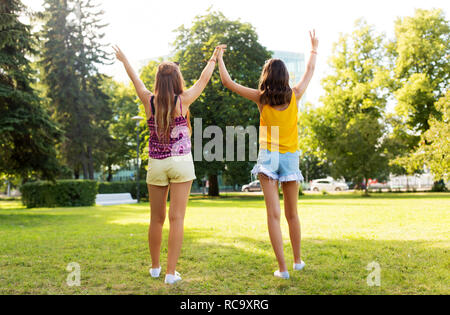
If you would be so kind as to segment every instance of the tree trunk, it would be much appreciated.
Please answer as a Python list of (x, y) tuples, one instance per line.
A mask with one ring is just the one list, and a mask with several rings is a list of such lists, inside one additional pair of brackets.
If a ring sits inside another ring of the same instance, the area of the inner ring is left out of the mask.
[(74, 176), (76, 180), (79, 180), (80, 178), (80, 171), (79, 167), (76, 167), (74, 170)]
[(306, 166), (305, 175), (306, 183), (309, 183), (309, 174), (308, 170), (309, 166), (308, 160), (306, 158)]
[(92, 147), (90, 146), (87, 147), (88, 161), (88, 166), (89, 178), (90, 180), (94, 180), (94, 165), (92, 153)]
[(368, 180), (367, 178), (363, 179), (365, 180), (365, 188), (364, 195), (367, 196), (369, 195), (368, 184)]
[(87, 180), (89, 177), (87, 158), (85, 152), (83, 152), (81, 157), (81, 161), (83, 170), (83, 174), (84, 180)]
[(108, 165), (108, 173), (107, 182), (112, 182), (113, 177), (112, 170), (112, 166), (110, 165)]
[(209, 185), (209, 190), (208, 195), (213, 197), (217, 197), (220, 196), (219, 190), (218, 177), (217, 175), (208, 175)]

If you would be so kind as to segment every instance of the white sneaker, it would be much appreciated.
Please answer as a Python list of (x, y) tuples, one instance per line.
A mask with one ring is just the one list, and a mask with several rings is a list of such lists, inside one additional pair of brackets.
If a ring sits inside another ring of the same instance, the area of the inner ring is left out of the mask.
[(177, 272), (175, 272), (175, 275), (167, 274), (165, 279), (165, 283), (171, 285), (175, 284), (176, 283), (181, 281), (183, 279), (179, 276), (181, 275)]
[(274, 276), (282, 279), (289, 279), (290, 277), (289, 272), (286, 271), (286, 272), (275, 271), (274, 274)]
[(149, 272), (152, 278), (159, 278), (160, 276), (161, 271), (161, 267), (160, 267), (156, 269), (150, 269)]
[(304, 269), (306, 265), (302, 260), (300, 264), (298, 264), (294, 263), (293, 268), (296, 271), (300, 271)]

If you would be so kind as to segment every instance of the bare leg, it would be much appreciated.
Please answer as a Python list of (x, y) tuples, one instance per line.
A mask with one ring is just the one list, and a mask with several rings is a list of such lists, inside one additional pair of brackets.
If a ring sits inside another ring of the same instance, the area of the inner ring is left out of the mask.
[(284, 202), (285, 214), (289, 227), (290, 238), (294, 256), (294, 262), (297, 264), (301, 263), (301, 228), (299, 219), (298, 214), (297, 207), (299, 188), (297, 182), (285, 182), (287, 183), (282, 183), (282, 187), (284, 196)]
[(179, 256), (180, 256), (184, 233), (184, 218), (192, 184), (192, 180), (190, 182), (178, 184), (170, 184), (170, 202), (169, 217), (170, 225), (169, 238), (168, 253), (167, 274), (175, 275), (176, 266)]
[(166, 215), (166, 207), (168, 192), (168, 186), (163, 187), (148, 185), (151, 213), (151, 218), (148, 236), (149, 242), (149, 246), (152, 263), (152, 268), (160, 268), (160, 251), (161, 247), (163, 226), (165, 221)]
[(260, 173), (259, 177), (264, 194), (267, 211), (267, 217), (269, 234), (270, 238), (279, 266), (279, 271), (284, 273), (287, 269), (284, 258), (283, 245), (282, 235), (280, 223), (280, 205), (278, 187), (278, 181), (272, 180)]

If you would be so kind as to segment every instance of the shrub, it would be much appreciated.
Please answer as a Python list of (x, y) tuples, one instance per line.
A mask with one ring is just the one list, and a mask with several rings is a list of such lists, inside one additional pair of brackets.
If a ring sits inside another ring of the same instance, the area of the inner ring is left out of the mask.
[(434, 192), (447, 192), (447, 189), (445, 184), (443, 180), (440, 181), (436, 182), (435, 182), (433, 186), (431, 191)]
[[(137, 199), (137, 186), (135, 181), (128, 181), (126, 182), (105, 182), (99, 183), (98, 192), (100, 194), (128, 193), (130, 193), (133, 199)], [(148, 190), (146, 181), (140, 181), (139, 185), (140, 193), (140, 200), (148, 200)]]
[(95, 201), (97, 193), (97, 182), (93, 181), (69, 180), (61, 180), (54, 183), (41, 181), (37, 182), (27, 183), (21, 186), (22, 202), (27, 208), (46, 207), (72, 207), (91, 206), (95, 205)]

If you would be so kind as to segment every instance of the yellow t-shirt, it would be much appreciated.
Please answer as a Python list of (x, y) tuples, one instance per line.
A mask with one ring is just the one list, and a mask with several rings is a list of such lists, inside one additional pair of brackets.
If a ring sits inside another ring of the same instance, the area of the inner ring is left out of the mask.
[(260, 117), (260, 149), (267, 150), (273, 152), (288, 153), (286, 152), (294, 153), (298, 151), (298, 108), (295, 93), (292, 91), (292, 98), (288, 108), (282, 111), (277, 110), (269, 105), (263, 106)]

